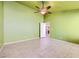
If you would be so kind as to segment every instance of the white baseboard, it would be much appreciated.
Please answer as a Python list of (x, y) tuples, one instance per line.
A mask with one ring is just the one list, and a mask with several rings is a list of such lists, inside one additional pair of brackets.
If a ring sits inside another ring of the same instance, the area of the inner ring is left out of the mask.
[(3, 45), (1, 48), (0, 46), (0, 53), (4, 47)]
[[(18, 43), (26, 41), (30, 41), (25, 39), (23, 40), (22, 40), (11, 42), (5, 43), (4, 41), (4, 47), (6, 45)], [(30, 38), (30, 40), (37, 39), (39, 39), (39, 37), (35, 37), (37, 38)]]

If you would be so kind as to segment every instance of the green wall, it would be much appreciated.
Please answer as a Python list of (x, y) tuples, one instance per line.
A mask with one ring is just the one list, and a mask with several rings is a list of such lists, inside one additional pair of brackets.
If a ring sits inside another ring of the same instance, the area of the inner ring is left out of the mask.
[(48, 16), (47, 15), (46, 21), (50, 22), (51, 26), (51, 30), (50, 28), (51, 32), (51, 37), (54, 38), (62, 40), (71, 41), (69, 42), (79, 43), (79, 10), (72, 10), (68, 11), (58, 12), (52, 14)]
[[(23, 40), (30, 40), (30, 39), (39, 37), (39, 23), (43, 21), (43, 19), (42, 15), (38, 14), (39, 13), (35, 13), (34, 14), (35, 10), (26, 6), (20, 4), (16, 2), (12, 2), (8, 1), (10, 2), (6, 1), (8, 2), (4, 2), (4, 39), (5, 43), (18, 41)], [(51, 37), (54, 38), (62, 40), (64, 40), (72, 42), (79, 43), (79, 10), (72, 10), (68, 11), (56, 12), (52, 14), (47, 16), (46, 19), (46, 21), (50, 22), (51, 26), (51, 30), (50, 34), (51, 32)]]
[(30, 39), (39, 37), (39, 23), (43, 21), (42, 15), (41, 15), (37, 13), (33, 13), (36, 11), (26, 6), (20, 4), (16, 2), (4, 2), (4, 32), (5, 34), (4, 35), (5, 43), (18, 41), (23, 40), (30, 40)]
[(2, 46), (3, 42), (3, 2), (0, 1), (0, 48)]

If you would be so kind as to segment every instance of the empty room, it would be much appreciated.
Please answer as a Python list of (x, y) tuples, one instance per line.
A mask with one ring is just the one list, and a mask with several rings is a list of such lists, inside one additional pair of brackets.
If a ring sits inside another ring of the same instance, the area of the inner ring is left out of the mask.
[(0, 58), (78, 58), (79, 56), (79, 1), (0, 1)]

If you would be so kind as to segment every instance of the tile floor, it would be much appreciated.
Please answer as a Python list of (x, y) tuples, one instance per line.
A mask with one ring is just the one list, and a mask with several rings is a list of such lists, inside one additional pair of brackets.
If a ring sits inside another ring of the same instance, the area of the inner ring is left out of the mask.
[(7, 45), (4, 47), (0, 54), (0, 57), (3, 58), (66, 58), (79, 57), (79, 45), (71, 43), (64, 41), (58, 40), (47, 38), (44, 38), (40, 39), (35, 39), (23, 42), (13, 44)]

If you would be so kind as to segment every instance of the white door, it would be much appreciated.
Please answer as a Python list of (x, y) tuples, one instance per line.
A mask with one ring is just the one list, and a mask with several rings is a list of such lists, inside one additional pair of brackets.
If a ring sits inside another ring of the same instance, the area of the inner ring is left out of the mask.
[(49, 23), (40, 23), (40, 35), (41, 39), (43, 37), (48, 37), (50, 33), (48, 32), (50, 32), (49, 27), (50, 29)]

